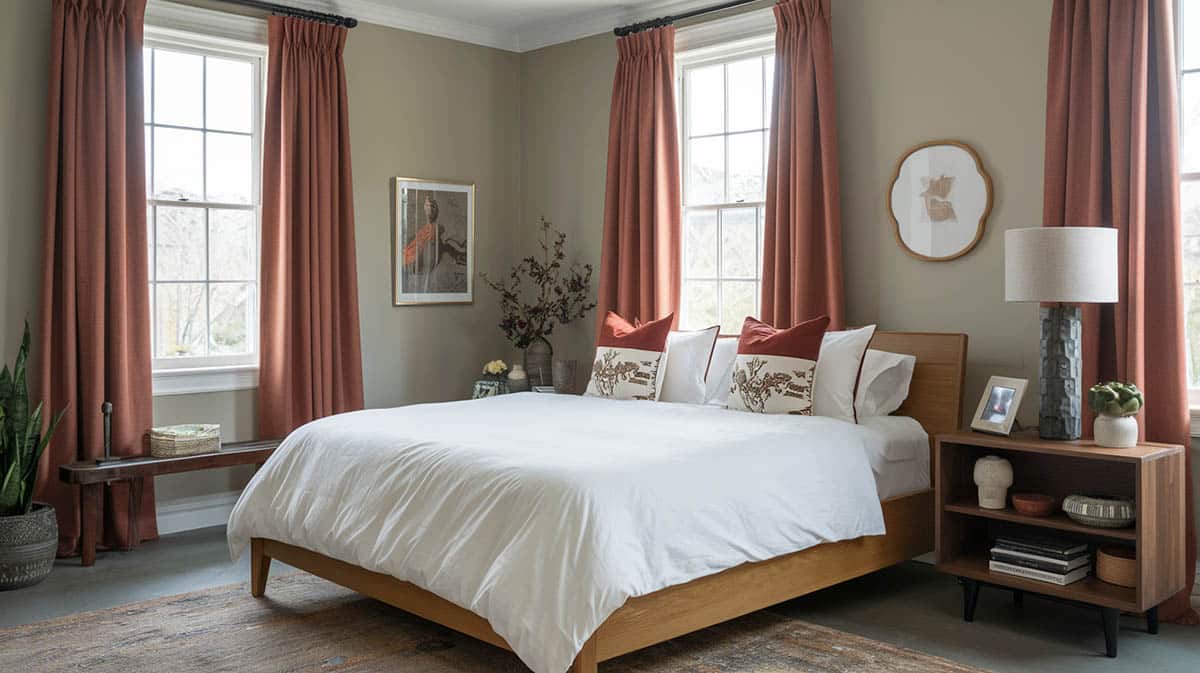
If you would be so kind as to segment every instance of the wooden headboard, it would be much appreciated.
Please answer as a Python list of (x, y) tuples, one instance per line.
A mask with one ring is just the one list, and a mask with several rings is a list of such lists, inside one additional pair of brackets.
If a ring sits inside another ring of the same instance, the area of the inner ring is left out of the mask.
[(930, 437), (931, 445), (935, 434), (957, 431), (961, 424), (968, 335), (959, 333), (926, 333), (877, 331), (870, 345), (873, 349), (915, 355), (916, 362), (908, 397), (895, 415), (913, 417), (920, 422)]

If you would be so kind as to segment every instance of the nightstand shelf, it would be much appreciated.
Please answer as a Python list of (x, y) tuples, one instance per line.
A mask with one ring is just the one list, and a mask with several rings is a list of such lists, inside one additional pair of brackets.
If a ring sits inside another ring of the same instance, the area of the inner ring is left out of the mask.
[[(1184, 539), (1184, 448), (1177, 445), (1145, 443), (1128, 449), (1103, 448), (1089, 441), (1047, 441), (1027, 432), (1001, 437), (967, 431), (939, 435), (935, 440), (936, 536), (937, 570), (958, 577), (964, 588), (963, 619), (971, 621), (981, 585), (1010, 589), (1019, 601), (1027, 593), (1098, 607), (1102, 615), (1108, 656), (1116, 656), (1119, 612), (1146, 613), (1149, 631), (1157, 632), (1157, 606), (1184, 587), (1186, 579)], [(989, 571), (990, 550), (997, 536), (1016, 534), (1048, 535), (1089, 545), (1116, 544), (1136, 549), (1138, 587), (1130, 588), (1104, 582), (1094, 575), (1064, 586)], [(1120, 530), (1079, 524), (1059, 512), (1043, 518), (1020, 514), (1010, 507), (996, 511), (979, 507), (973, 473), (975, 461), (986, 455), (997, 455), (1011, 462), (1015, 481), (1009, 492), (1043, 493), (1061, 500), (1068, 495), (1101, 493), (1134, 499), (1138, 519), (1134, 526)]]

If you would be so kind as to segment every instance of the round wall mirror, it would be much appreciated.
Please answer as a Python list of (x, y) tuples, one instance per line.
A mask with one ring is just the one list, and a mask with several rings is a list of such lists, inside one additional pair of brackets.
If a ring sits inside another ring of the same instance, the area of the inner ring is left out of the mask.
[(938, 140), (921, 144), (908, 150), (897, 163), (887, 200), (896, 238), (903, 249), (913, 256), (926, 261), (945, 261), (955, 259), (969, 252), (983, 236), (986, 220), (992, 205), (992, 183), (977, 153), (967, 144), (950, 140)]

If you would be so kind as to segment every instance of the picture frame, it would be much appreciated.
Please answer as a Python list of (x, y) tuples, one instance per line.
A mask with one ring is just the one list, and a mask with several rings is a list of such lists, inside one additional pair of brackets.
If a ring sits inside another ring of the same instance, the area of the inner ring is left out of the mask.
[(924, 261), (950, 261), (966, 255), (981, 241), (993, 203), (993, 184), (977, 151), (971, 146), (961, 141), (942, 139), (919, 144), (906, 151), (897, 162), (887, 194), (887, 209), (897, 243), (909, 255)]
[(993, 376), (989, 379), (972, 420), (971, 428), (980, 432), (1008, 436), (1018, 413), (1028, 383), (1027, 379)]
[(474, 183), (419, 178), (395, 177), (392, 181), (392, 285), (393, 305), (400, 306), (473, 303), (475, 267), (475, 248), (476, 193)]

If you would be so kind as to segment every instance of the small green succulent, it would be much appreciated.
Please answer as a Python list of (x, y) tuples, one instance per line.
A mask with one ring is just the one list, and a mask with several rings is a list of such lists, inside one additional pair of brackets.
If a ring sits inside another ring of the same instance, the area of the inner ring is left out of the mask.
[(1138, 413), (1144, 405), (1144, 399), (1142, 391), (1135, 384), (1112, 381), (1092, 386), (1088, 392), (1088, 399), (1090, 408), (1097, 413), (1109, 416), (1129, 416)]

